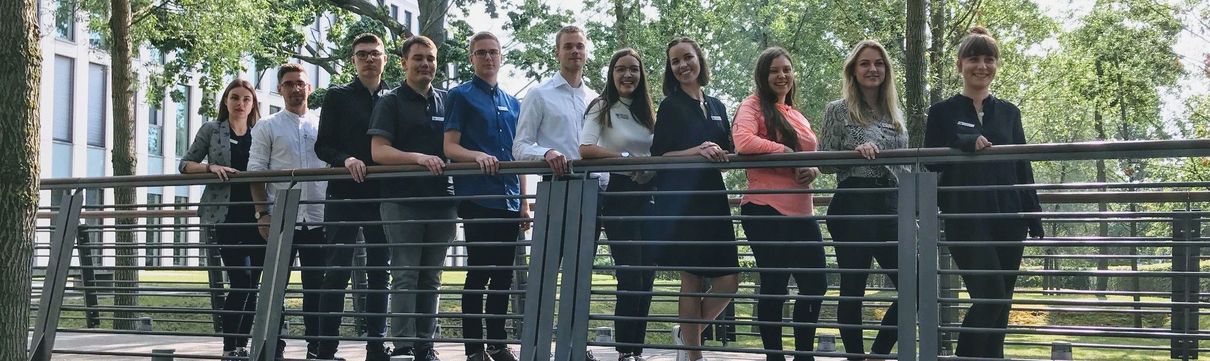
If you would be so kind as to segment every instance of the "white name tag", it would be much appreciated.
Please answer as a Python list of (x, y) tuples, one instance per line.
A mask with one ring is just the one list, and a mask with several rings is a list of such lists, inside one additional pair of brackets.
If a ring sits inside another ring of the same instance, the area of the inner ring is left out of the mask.
[(972, 128), (976, 126), (974, 124), (961, 121), (958, 121), (957, 124), (966, 127), (968, 127)]
[(502, 112), (506, 112), (510, 110), (507, 107), (503, 106), (498, 106), (498, 111)]
[(711, 119), (715, 121), (720, 121), (722, 120), (721, 116), (714, 115), (710, 117), (712, 118)]
[(630, 118), (629, 114), (621, 113), (614, 113), (614, 117), (621, 119), (624, 119), (629, 120)]
[(432, 121), (437, 122), (442, 122), (444, 121), (444, 117), (437, 116), (433, 116), (432, 119)]
[(229, 139), (229, 142), (233, 144), (239, 144), (239, 142), (235, 139)]

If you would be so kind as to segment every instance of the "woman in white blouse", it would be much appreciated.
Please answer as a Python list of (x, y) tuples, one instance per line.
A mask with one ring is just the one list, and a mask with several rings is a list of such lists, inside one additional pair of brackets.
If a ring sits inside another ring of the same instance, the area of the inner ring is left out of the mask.
[[(626, 48), (614, 53), (609, 63), (608, 80), (602, 95), (591, 103), (585, 115), (584, 127), (580, 133), (581, 144), (579, 149), (583, 159), (649, 156), (655, 120), (642, 59), (634, 49)], [(631, 216), (648, 214), (651, 196), (616, 196), (604, 195), (602, 214), (606, 216)], [(616, 265), (653, 267), (656, 258), (652, 247), (644, 245), (629, 245), (611, 244), (611, 253)], [(649, 191), (653, 173), (649, 172), (611, 173), (606, 192)], [(616, 270), (619, 291), (651, 292), (655, 270)], [(633, 295), (617, 295), (616, 316), (643, 318), (648, 317), (651, 301), (651, 294)], [(609, 240), (615, 242), (636, 241), (643, 240), (642, 222), (630, 221), (605, 221), (603, 227)], [(645, 342), (646, 320), (616, 320), (617, 339), (618, 343), (639, 344)], [(620, 361), (643, 361), (641, 346), (622, 346), (617, 347)]]

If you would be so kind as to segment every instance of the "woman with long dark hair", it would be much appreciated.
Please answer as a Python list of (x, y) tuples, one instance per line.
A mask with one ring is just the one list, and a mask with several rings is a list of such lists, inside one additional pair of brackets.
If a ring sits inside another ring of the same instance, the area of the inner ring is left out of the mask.
[[(944, 225), (947, 241), (980, 242), (986, 245), (949, 246), (954, 262), (960, 270), (1001, 271), (1005, 274), (961, 274), (972, 302), (961, 327), (984, 329), (960, 332), (955, 355), (966, 357), (1003, 358), (1004, 341), (1011, 305), (1002, 301), (1012, 299), (1016, 278), (1015, 272), (1019, 270), (1024, 247), (1020, 243), (1027, 235), (1040, 238), (1044, 233), (1040, 219), (1002, 218), (962, 218), (960, 214), (1033, 212), (1041, 210), (1036, 189), (1007, 189), (979, 191), (943, 191), (937, 196), (942, 213), (960, 215), (955, 218), (947, 218)], [(970, 152), (978, 152), (998, 144), (1026, 144), (1020, 112), (1014, 104), (991, 95), (990, 86), (1001, 63), (997, 41), (984, 28), (975, 27), (959, 42), (956, 66), (963, 80), (962, 93), (930, 107), (924, 143), (928, 147), (948, 147)], [(939, 186), (967, 186), (1031, 184), (1035, 181), (1030, 161), (981, 161), (929, 166), (931, 170), (940, 172)], [(989, 332), (985, 329), (1000, 329), (1000, 332)]]
[[(672, 221), (649, 222), (654, 232), (651, 239), (691, 242), (672, 251), (669, 246), (661, 255), (660, 265), (685, 268), (681, 273), (681, 293), (725, 294), (729, 296), (680, 296), (678, 306), (678, 317), (686, 321), (672, 328), (673, 343), (690, 347), (699, 347), (706, 320), (714, 320), (727, 306), (738, 286), (738, 254), (732, 222), (725, 219), (681, 219)], [(726, 108), (721, 101), (704, 93), (703, 87), (709, 84), (710, 74), (705, 55), (696, 42), (688, 38), (677, 38), (667, 45), (664, 71), (663, 92), (666, 97), (660, 104), (657, 114), (651, 152), (655, 156), (699, 156), (713, 162), (727, 162), (727, 154), (734, 151)], [(694, 170), (664, 170), (657, 173), (655, 187), (660, 191), (719, 191), (707, 194), (660, 194), (655, 197), (654, 213), (661, 216), (731, 216), (730, 208), (722, 175), (718, 170), (698, 169)], [(678, 361), (705, 361), (700, 350), (680, 350), (677, 357)]]
[[(580, 136), (580, 152), (583, 159), (589, 159), (649, 156), (655, 119), (648, 90), (648, 82), (641, 57), (635, 50), (628, 48), (616, 51), (611, 58), (607, 70), (607, 81), (601, 96), (590, 104)], [(607, 196), (603, 198), (602, 216), (630, 216), (649, 214), (650, 196)], [(655, 266), (655, 253), (650, 245), (626, 245), (614, 243), (610, 247), (615, 265), (640, 266)], [(651, 191), (651, 172), (619, 172), (610, 174), (605, 192)], [(653, 270), (617, 270), (618, 291), (651, 292), (655, 275)], [(652, 298), (651, 294), (625, 295), (619, 294), (615, 310), (615, 316), (644, 318), (648, 316)], [(644, 241), (641, 221), (605, 221), (603, 225), (606, 235), (611, 242)], [(617, 320), (615, 324), (617, 341), (622, 343), (644, 344), (647, 328), (647, 320)], [(616, 346), (619, 361), (642, 361), (642, 346)]]
[[(224, 299), (221, 329), (224, 334), (248, 334), (251, 330), (256, 304), (256, 291), (265, 255), (265, 243), (256, 226), (255, 212), (248, 183), (228, 184), (206, 184), (198, 211), (202, 223), (210, 227), (213, 241), (221, 246), (218, 250), (227, 273), (230, 290)], [(217, 119), (203, 124), (179, 165), (180, 173), (212, 173), (225, 182), (230, 175), (247, 170), (251, 141), (251, 129), (259, 118), (259, 105), (254, 88), (247, 80), (236, 79), (226, 87), (220, 100)], [(225, 336), (223, 342), (223, 357), (248, 357), (246, 349), (248, 338), (240, 336)], [(246, 202), (246, 204), (226, 205), (208, 205), (212, 203), (231, 203)], [(229, 223), (240, 223), (246, 226), (225, 226)]]
[[(866, 159), (875, 159), (879, 151), (905, 148), (908, 142), (890, 60), (884, 47), (876, 41), (866, 40), (855, 45), (845, 60), (842, 75), (842, 98), (828, 104), (825, 109), (820, 149), (827, 151), (855, 151)], [(898, 269), (897, 247), (893, 245), (873, 246), (855, 246), (855, 242), (895, 242), (898, 238), (896, 221), (887, 219), (865, 220), (841, 219), (828, 219), (826, 223), (835, 245), (838, 268), (849, 270), (868, 270), (875, 259), (882, 269)], [(884, 215), (897, 213), (897, 193), (893, 190), (872, 192), (837, 192), (828, 209), (828, 215)], [(906, 166), (835, 166), (822, 168), (824, 172), (835, 173), (839, 189), (880, 188), (893, 188), (897, 186), (897, 174), (907, 171)], [(863, 302), (859, 299), (845, 299), (838, 302), (837, 313), (838, 323), (851, 326), (840, 330), (845, 353), (864, 355), (863, 322)], [(841, 273), (840, 278), (840, 297), (864, 297), (869, 273)], [(897, 341), (897, 329), (880, 329), (871, 347), (872, 354), (888, 355)], [(897, 323), (898, 302), (891, 302), (881, 321), (881, 326), (894, 327)], [(898, 275), (890, 272), (889, 277), (893, 285), (898, 286)], [(864, 356), (850, 356), (849, 360), (863, 360)]]
[[(806, 117), (794, 108), (795, 74), (792, 59), (787, 51), (778, 46), (764, 50), (757, 60), (754, 75), (755, 92), (741, 103), (733, 129), (733, 136), (738, 154), (764, 154), (815, 151), (817, 140)], [(790, 272), (760, 271), (760, 295), (787, 295), (789, 279), (795, 278), (800, 296), (817, 297), (825, 295), (827, 287), (826, 275), (822, 271), (826, 266), (819, 223), (811, 219), (745, 218), (742, 223), (758, 268), (809, 268), (818, 272)], [(741, 201), (741, 214), (745, 216), (779, 216), (800, 217), (813, 215), (812, 193), (788, 193), (784, 194), (746, 194)], [(816, 167), (747, 169), (746, 173), (750, 190), (807, 190), (820, 172)], [(759, 332), (765, 349), (780, 353), (766, 353), (767, 361), (784, 361), (782, 341), (782, 327), (778, 325), (760, 325)], [(816, 323), (819, 317), (822, 298), (795, 300), (792, 321), (798, 323)], [(780, 298), (760, 298), (757, 302), (757, 321), (781, 322), (785, 300)], [(795, 326), (794, 331), (795, 351), (809, 351), (814, 349), (815, 326)], [(795, 356), (795, 361), (814, 360), (812, 355)], [(774, 241), (779, 244), (761, 244)], [(799, 244), (784, 244), (791, 241)]]

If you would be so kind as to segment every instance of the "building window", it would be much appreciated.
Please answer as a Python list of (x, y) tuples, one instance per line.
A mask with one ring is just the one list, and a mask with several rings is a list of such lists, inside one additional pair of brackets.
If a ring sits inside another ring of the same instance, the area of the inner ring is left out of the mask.
[(413, 16), (412, 12), (405, 10), (404, 15), (403, 24), (406, 30), (414, 35), (416, 32), (413, 28)]
[(397, 21), (399, 20), (399, 7), (396, 5), (392, 4), (389, 8), (389, 16)]
[(103, 65), (90, 63), (89, 68), (88, 110), (87, 141), (89, 146), (105, 148), (106, 144), (106, 117), (108, 113), (106, 110), (107, 98), (108, 69)]
[(160, 108), (154, 105), (151, 105), (149, 100), (148, 110), (148, 152), (150, 155), (163, 156), (162, 141), (163, 113)]
[[(145, 266), (152, 267), (157, 267), (161, 265), (160, 259), (161, 251), (160, 246), (162, 243), (161, 227), (158, 226), (163, 223), (160, 218), (149, 217), (146, 221), (145, 254)], [(147, 193), (147, 198), (148, 210), (157, 210), (161, 208), (152, 205), (162, 203), (162, 194)]]
[[(180, 247), (188, 243), (188, 233), (185, 228), (188, 218), (184, 217), (175, 217), (174, 222), (175, 226), (173, 244), (178, 247), (173, 249), (173, 265), (178, 266), (183, 266), (187, 265), (188, 248)], [(189, 203), (189, 197), (177, 195), (175, 199), (174, 203), (181, 204)], [(174, 207), (178, 210), (185, 210), (189, 207), (182, 205)]]
[(176, 114), (175, 125), (176, 143), (176, 155), (178, 158), (183, 157), (187, 151), (189, 143), (188, 133), (189, 135), (190, 113), (189, 109), (191, 101), (191, 88), (187, 86), (182, 85), (176, 90), (182, 94), (182, 101), (176, 103)]
[(75, 10), (76, 4), (74, 0), (62, 0), (56, 2), (56, 7), (54, 15), (55, 27), (55, 36), (60, 39), (71, 42), (75, 42), (76, 18)]
[(55, 71), (54, 88), (54, 103), (52, 136), (54, 140), (62, 142), (71, 143), (73, 133), (72, 129), (74, 108), (74, 59), (56, 55), (54, 62)]

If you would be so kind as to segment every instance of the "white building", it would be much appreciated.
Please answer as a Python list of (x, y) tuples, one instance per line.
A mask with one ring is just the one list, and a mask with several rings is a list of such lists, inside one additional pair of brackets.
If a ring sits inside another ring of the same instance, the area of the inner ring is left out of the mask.
[[(110, 57), (105, 51), (97, 48), (100, 39), (87, 28), (87, 19), (68, 12), (55, 11), (60, 3), (51, 0), (38, 2), (43, 36), (40, 42), (43, 60), (40, 108), (40, 161), (42, 178), (112, 177), (113, 126), (110, 79)], [(179, 103), (167, 96), (160, 107), (151, 106), (146, 98), (147, 66), (162, 63), (165, 55), (142, 47), (141, 58), (133, 59), (140, 91), (136, 92), (134, 141), (136, 145), (137, 175), (176, 174), (178, 163), (202, 123), (209, 120), (198, 114), (203, 93), (196, 83), (179, 86), (186, 98)], [(257, 85), (262, 117), (283, 108), (283, 99), (277, 94), (275, 69), (250, 69), (239, 76)], [(198, 202), (202, 187), (138, 187), (136, 200), (141, 204), (163, 204)], [(414, 33), (419, 31), (417, 16), (419, 12), (416, 0), (384, 0), (391, 14)], [(143, 262), (147, 265), (198, 265), (198, 249), (168, 249)], [(168, 231), (156, 232), (138, 232), (139, 242), (198, 242), (198, 234)], [(322, 46), (332, 18), (325, 16), (308, 28), (308, 39)], [(316, 89), (329, 87), (330, 76), (317, 66), (295, 60), (305, 66)], [(85, 204), (114, 204), (113, 190), (85, 191)], [(197, 219), (142, 219), (140, 223), (198, 223)], [(43, 190), (40, 201), (42, 207), (58, 204), (57, 196)], [(46, 265), (45, 251), (39, 249), (35, 265)], [(49, 239), (49, 233), (39, 232), (38, 239), (42, 244)], [(113, 241), (112, 232), (104, 236), (105, 241)], [(38, 225), (47, 226), (50, 221), (42, 219)], [(112, 264), (112, 258), (106, 257), (105, 264)]]

